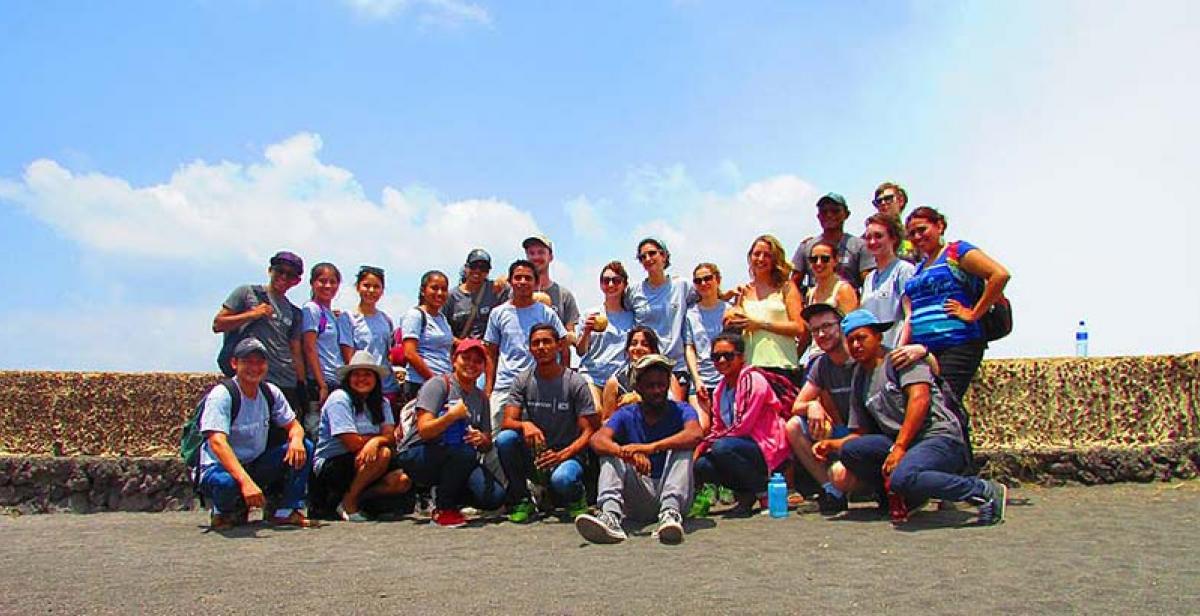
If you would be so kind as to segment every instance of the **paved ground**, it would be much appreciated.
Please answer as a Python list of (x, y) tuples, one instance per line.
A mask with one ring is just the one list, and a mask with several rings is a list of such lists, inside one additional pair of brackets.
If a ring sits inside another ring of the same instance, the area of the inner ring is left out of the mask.
[(811, 514), (784, 519), (714, 520), (693, 524), (683, 546), (660, 546), (646, 533), (616, 547), (585, 544), (568, 523), (545, 522), (522, 528), (505, 522), (457, 530), (436, 529), (412, 520), (356, 525), (337, 523), (317, 530), (279, 531), (261, 525), (225, 534), (203, 532), (207, 517), (202, 513), (57, 515), (0, 518), (0, 613), (377, 613), (728, 613), (737, 612), (884, 613), (1200, 613), (1200, 482), (1166, 484), (1015, 490), (1010, 495), (1010, 521), (996, 528), (965, 527), (970, 511), (921, 512), (906, 530), (896, 530), (863, 509), (830, 521)]

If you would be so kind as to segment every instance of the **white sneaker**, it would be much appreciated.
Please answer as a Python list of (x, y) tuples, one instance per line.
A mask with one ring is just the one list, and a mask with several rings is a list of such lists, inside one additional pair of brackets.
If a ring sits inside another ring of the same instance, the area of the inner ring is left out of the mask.
[(677, 544), (682, 542), (684, 538), (684, 530), (682, 524), (682, 518), (679, 512), (674, 509), (664, 509), (660, 514), (658, 519), (659, 525), (652, 535), (658, 538), (661, 543), (668, 544)]
[(575, 525), (577, 530), (584, 538), (593, 543), (608, 544), (620, 543), (628, 537), (622, 528), (619, 520), (610, 513), (602, 511), (595, 515), (587, 514), (582, 514), (575, 519)]

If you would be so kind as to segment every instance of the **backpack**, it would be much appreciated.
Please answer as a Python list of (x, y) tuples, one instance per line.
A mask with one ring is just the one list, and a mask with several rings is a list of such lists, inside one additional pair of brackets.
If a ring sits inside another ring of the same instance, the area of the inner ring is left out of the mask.
[[(1013, 325), (1012, 307), (1009, 299), (1002, 294), (979, 321), (982, 330), (983, 336), (988, 343), (1005, 337), (1012, 331)], [(963, 270), (972, 282), (971, 289), (977, 302), (982, 293), (984, 283), (982, 279)], [(951, 242), (946, 249), (947, 259), (959, 260), (959, 242)]]
[(752, 369), (763, 377), (768, 383), (781, 404), (779, 415), (786, 420), (791, 417), (791, 413), (793, 405), (799, 393), (799, 388), (786, 377), (777, 373), (759, 368), (753, 367)]
[[(232, 378), (235, 374), (231, 364), (234, 349), (240, 342), (249, 336), (249, 328), (256, 321), (250, 321), (232, 330), (224, 332), (224, 338), (216, 360), (220, 371), (224, 376)], [(251, 291), (260, 304), (270, 304), (270, 301), (262, 285), (255, 285), (251, 287)]]
[[(219, 384), (212, 387), (203, 394), (183, 426), (180, 444), (180, 455), (188, 467), (193, 469), (198, 470), (201, 449), (206, 440), (203, 432), (200, 428), (202, 416), (208, 395), (217, 387), (223, 386), (229, 394), (231, 399), (230, 424), (235, 423), (241, 408), (241, 393), (236, 383), (231, 379), (223, 379)], [(264, 380), (259, 385), (259, 391), (266, 401), (269, 409), (275, 408), (276, 399)], [(280, 442), (277, 434), (269, 433), (268, 442)], [(276, 431), (283, 430), (271, 423), (270, 428)]]

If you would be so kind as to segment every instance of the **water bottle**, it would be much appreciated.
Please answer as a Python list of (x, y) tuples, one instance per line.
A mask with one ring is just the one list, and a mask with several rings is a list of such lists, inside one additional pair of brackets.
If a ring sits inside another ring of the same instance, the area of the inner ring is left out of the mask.
[(1079, 321), (1078, 328), (1075, 334), (1076, 346), (1076, 356), (1084, 358), (1088, 357), (1088, 334), (1085, 322), (1082, 320)]
[(788, 516), (788, 490), (786, 481), (781, 473), (774, 473), (768, 484), (768, 506), (770, 517), (775, 518), (784, 518)]

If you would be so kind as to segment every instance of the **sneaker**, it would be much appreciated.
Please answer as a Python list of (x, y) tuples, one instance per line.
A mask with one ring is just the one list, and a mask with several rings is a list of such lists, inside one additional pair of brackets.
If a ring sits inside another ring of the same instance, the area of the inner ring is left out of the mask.
[(536, 510), (534, 504), (528, 499), (523, 499), (513, 507), (509, 514), (508, 518), (510, 522), (522, 524), (530, 522)]
[(589, 512), (589, 509), (585, 494), (585, 496), (581, 496), (579, 500), (573, 503), (567, 505), (566, 510), (571, 519), (574, 519)]
[(223, 514), (212, 512), (210, 515), (210, 529), (216, 531), (228, 530), (233, 528), (239, 524), (239, 520), (236, 514)]
[(439, 527), (446, 528), (457, 528), (465, 526), (467, 522), (461, 511), (454, 509), (448, 510), (434, 510), (432, 517), (433, 523)]
[(707, 517), (713, 503), (717, 498), (717, 488), (711, 484), (705, 484), (696, 494), (688, 514), (688, 518), (700, 518)]
[(682, 518), (677, 510), (673, 509), (664, 509), (660, 514), (658, 518), (659, 523), (657, 529), (653, 532), (653, 536), (658, 538), (661, 543), (668, 544), (677, 544), (682, 542), (684, 537), (684, 530), (682, 524)]
[(741, 493), (736, 495), (736, 505), (727, 511), (726, 516), (729, 517), (742, 518), (751, 517), (754, 513), (755, 507), (759, 500), (753, 493)]
[(575, 518), (575, 525), (577, 530), (584, 538), (593, 543), (612, 544), (623, 542), (627, 537), (617, 517), (610, 513), (602, 511), (595, 515), (585, 514)]
[(979, 506), (977, 522), (982, 525), (995, 525), (1004, 522), (1008, 489), (1005, 484), (994, 481), (988, 481), (988, 500)]
[(835, 515), (848, 510), (848, 499), (844, 496), (836, 496), (823, 490), (817, 499), (820, 515), (830, 516)]
[(337, 515), (341, 520), (351, 522), (366, 522), (370, 521), (368, 517), (360, 511), (352, 513), (346, 512), (342, 504), (339, 504), (336, 509)]
[(721, 485), (717, 490), (717, 495), (714, 500), (723, 504), (734, 504), (736, 501), (736, 496), (732, 489)]

